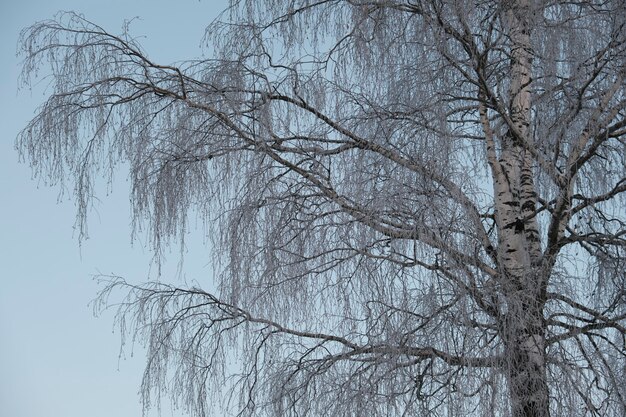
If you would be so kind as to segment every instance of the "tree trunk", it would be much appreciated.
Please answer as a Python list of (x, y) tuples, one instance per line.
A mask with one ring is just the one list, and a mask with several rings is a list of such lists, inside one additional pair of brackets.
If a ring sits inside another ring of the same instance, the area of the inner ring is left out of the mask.
[(500, 253), (499, 257), (506, 272), (501, 279), (507, 303), (502, 332), (507, 360), (507, 373), (513, 417), (549, 417), (549, 393), (546, 376), (545, 331), (543, 312), (546, 279), (536, 272), (542, 256), (536, 213), (536, 197), (532, 161), (526, 148), (534, 142), (529, 127), (531, 119), (531, 94), (530, 87), (533, 56), (529, 20), (533, 12), (530, 0), (516, 0), (507, 3), (506, 22), (511, 43), (510, 126), (509, 136), (504, 138), (501, 155), (501, 169), (495, 172), (494, 180)]
[[(515, 307), (508, 312), (505, 327), (505, 351), (507, 359), (507, 374), (511, 403), (512, 417), (549, 417), (549, 393), (546, 376), (545, 332), (542, 315), (538, 303), (534, 302), (534, 306), (518, 302)], [(524, 292), (530, 295), (536, 291)]]

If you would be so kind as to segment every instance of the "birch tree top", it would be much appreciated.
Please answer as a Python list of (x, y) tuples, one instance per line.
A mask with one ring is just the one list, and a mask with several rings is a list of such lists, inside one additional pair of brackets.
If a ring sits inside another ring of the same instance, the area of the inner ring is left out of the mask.
[(146, 230), (157, 257), (167, 242), (182, 241), (193, 216), (201, 218), (209, 236), (220, 290), (215, 295), (200, 288), (175, 288), (155, 282), (133, 286), (120, 278), (110, 278), (99, 299), (105, 307), (113, 290), (127, 290), (118, 315), (122, 330), (147, 343), (149, 356), (141, 392), (145, 407), (165, 392), (194, 415), (204, 415), (218, 402), (240, 415), (381, 416), (409, 415), (486, 416), (623, 416), (626, 411), (626, 94), (626, 9), (621, 1), (559, 1), (233, 0), (221, 19), (208, 25), (206, 40), (216, 51), (213, 57), (166, 65), (152, 61), (128, 30), (116, 36), (76, 13), (61, 14), (54, 20), (36, 23), (22, 33), (25, 84), (42, 73), (50, 76), (53, 93), (17, 140), (17, 148), (39, 177), (74, 191), (82, 237), (98, 178), (129, 168), (134, 233)]

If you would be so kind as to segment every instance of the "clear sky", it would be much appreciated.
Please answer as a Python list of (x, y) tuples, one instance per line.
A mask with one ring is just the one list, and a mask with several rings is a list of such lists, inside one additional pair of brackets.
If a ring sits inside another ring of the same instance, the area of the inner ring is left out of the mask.
[[(58, 190), (48, 188), (32, 180), (28, 166), (17, 162), (18, 156), (13, 147), (16, 135), (25, 125), (44, 98), (41, 87), (31, 91), (17, 91), (19, 63), (15, 55), (18, 34), (21, 29), (39, 20), (50, 18), (59, 10), (75, 10), (111, 32), (119, 33), (124, 20), (137, 16), (142, 19), (133, 24), (132, 34), (145, 36), (142, 43), (151, 58), (164, 63), (201, 56), (200, 42), (206, 25), (226, 6), (226, 0), (30, 0), (16, 1), (0, 0), (0, 92), (0, 236), (0, 417), (82, 417), (141, 416), (138, 392), (145, 358), (141, 349), (136, 349), (134, 356), (119, 357), (119, 333), (114, 332), (112, 312), (95, 319), (89, 304), (99, 289), (92, 276), (99, 273), (114, 273), (134, 282), (146, 281), (150, 273), (150, 253), (138, 244), (131, 248), (130, 240), (127, 173), (121, 173), (110, 197), (100, 189), (101, 202), (91, 214), (89, 226), (90, 238), (79, 248), (73, 229), (75, 208), (71, 200), (58, 201)], [(185, 276), (210, 286), (210, 271), (205, 265), (208, 258), (199, 232), (188, 240), (189, 253), (185, 255)], [(173, 252), (165, 269), (165, 279), (178, 280), (172, 276), (179, 256)], [(162, 416), (183, 416), (165, 404)]]

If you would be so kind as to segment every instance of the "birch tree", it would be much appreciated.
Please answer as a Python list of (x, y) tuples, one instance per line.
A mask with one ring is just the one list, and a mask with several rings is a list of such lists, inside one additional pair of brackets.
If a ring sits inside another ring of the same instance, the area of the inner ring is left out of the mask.
[(626, 9), (622, 1), (310, 0), (231, 0), (229, 9), (207, 28), (206, 41), (215, 54), (171, 66), (153, 62), (127, 30), (117, 35), (72, 12), (33, 25), (22, 33), (23, 81), (28, 85), (36, 76), (50, 76), (52, 93), (17, 139), (16, 147), (38, 177), (73, 191), (78, 207), (77, 222), (82, 238), (99, 179), (128, 168), (134, 233), (147, 233), (157, 258), (167, 244), (183, 241), (192, 219), (201, 219), (207, 233), (218, 290), (206, 291), (209, 282), (177, 287), (157, 282), (132, 284), (117, 276), (106, 279), (99, 306), (118, 305), (118, 322), (126, 335), (147, 345), (148, 358), (140, 394), (147, 409), (164, 394), (193, 415), (203, 416), (222, 406), (241, 416), (626, 416), (626, 90)]

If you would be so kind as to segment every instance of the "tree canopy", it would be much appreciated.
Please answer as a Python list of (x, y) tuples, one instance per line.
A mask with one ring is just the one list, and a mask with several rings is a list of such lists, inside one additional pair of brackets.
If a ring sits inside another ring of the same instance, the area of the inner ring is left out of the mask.
[(111, 276), (99, 298), (105, 307), (113, 291), (126, 291), (117, 316), (123, 332), (146, 343), (148, 356), (141, 392), (146, 409), (165, 392), (193, 415), (205, 416), (216, 403), (242, 415), (293, 416), (621, 416), (626, 414), (626, 11), (622, 1), (312, 0), (231, 0), (229, 9), (207, 27), (206, 42), (216, 50), (212, 57), (165, 65), (153, 62), (128, 30), (116, 36), (82, 16), (67, 12), (22, 32), (23, 82), (48, 73), (53, 92), (18, 138), (16, 147), (40, 178), (73, 190), (78, 206), (77, 222), (83, 235), (98, 179), (128, 167), (134, 232), (146, 231), (157, 257), (167, 242), (182, 241), (193, 217), (203, 219), (220, 287), (215, 294), (198, 287), (176, 287), (157, 282), (134, 284)]

